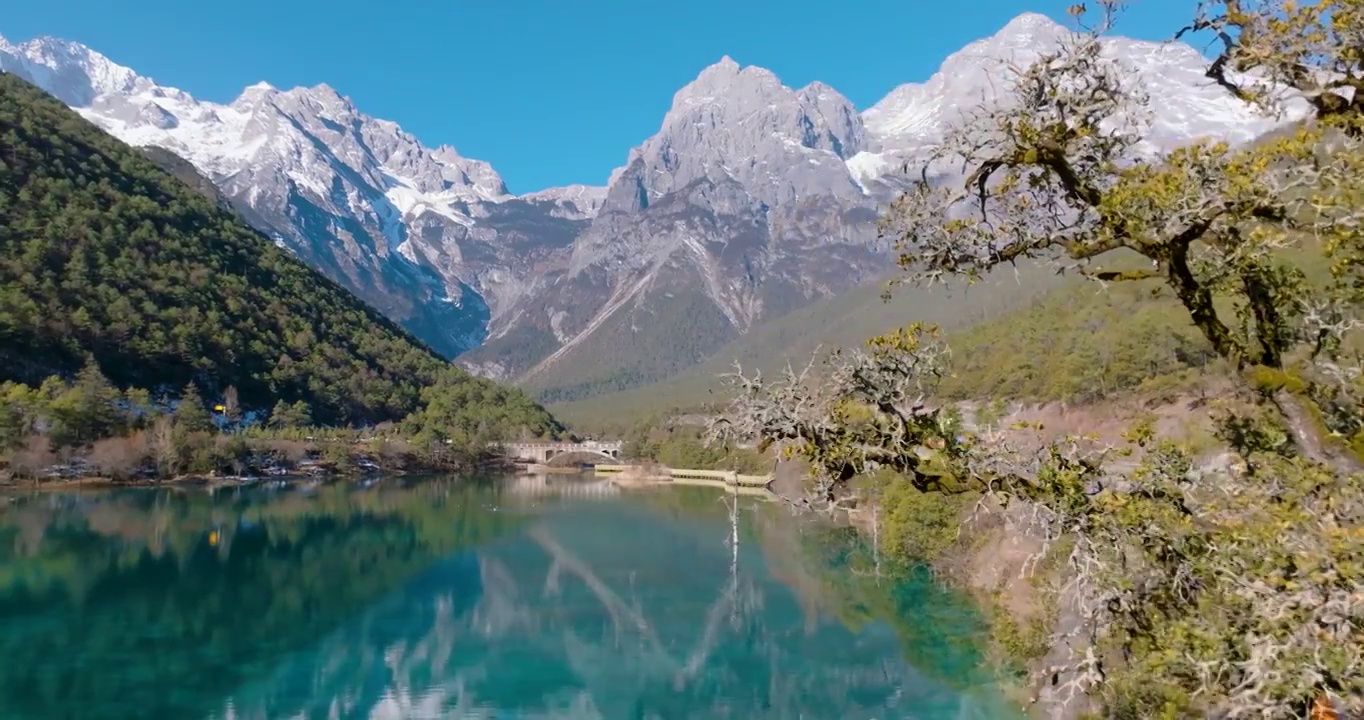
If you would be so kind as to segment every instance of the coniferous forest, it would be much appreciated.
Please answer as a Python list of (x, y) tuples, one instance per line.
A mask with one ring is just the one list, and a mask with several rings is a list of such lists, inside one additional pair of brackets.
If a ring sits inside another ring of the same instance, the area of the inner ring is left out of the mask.
[[(10, 74), (0, 74), (0, 381), (5, 382), (6, 440), (12, 447), (34, 433), (55, 434), (79, 444), (138, 424), (68, 418), (66, 425), (90, 426), (89, 431), (61, 431), (60, 396), (90, 396), (89, 408), (115, 402), (130, 417), (144, 417), (139, 400), (153, 407), (193, 391), (215, 406), (229, 389), (235, 407), (264, 416), (281, 406), (319, 426), (361, 425), (412, 418), (409, 426), (432, 437), (551, 435), (561, 430), (550, 415), (521, 392), (472, 376), (448, 364), (394, 323), (245, 224), (232, 210), (164, 171), (145, 154), (118, 141), (38, 89)], [(417, 412), (446, 395), (459, 400), (457, 410), (442, 402), (438, 418)]]

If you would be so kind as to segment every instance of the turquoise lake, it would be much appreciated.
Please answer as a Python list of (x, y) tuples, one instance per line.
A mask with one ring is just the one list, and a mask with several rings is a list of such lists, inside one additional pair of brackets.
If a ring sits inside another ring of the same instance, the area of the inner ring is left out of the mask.
[(917, 571), (890, 571), (848, 530), (816, 524), (776, 502), (694, 487), (621, 491), (606, 482), (510, 478), (491, 481), (385, 479), (366, 488), (344, 485), (217, 490), (185, 489), (13, 493), (0, 500), (0, 719), (154, 719), (618, 718), (1012, 718), (979, 649), (987, 628), (969, 602)]

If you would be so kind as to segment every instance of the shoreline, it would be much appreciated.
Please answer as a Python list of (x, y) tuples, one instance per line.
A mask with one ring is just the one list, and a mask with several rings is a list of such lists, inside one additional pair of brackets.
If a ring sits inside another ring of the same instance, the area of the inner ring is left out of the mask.
[[(1014, 533), (1020, 507), (1006, 508), (993, 504), (979, 506), (975, 497), (962, 500), (957, 508), (954, 537), (939, 549), (914, 561), (930, 569), (937, 583), (968, 595), (989, 621), (988, 654), (999, 673), (999, 686), (1025, 716), (1077, 720), (1082, 714), (1085, 697), (1059, 702), (1034, 676), (1057, 660), (1063, 650), (1049, 646), (1045, 649), (1027, 646), (1029, 637), (1044, 628), (1050, 629), (1072, 620), (1057, 607), (1063, 563), (1058, 562), (1058, 548), (1044, 548), (1036, 539)], [(859, 502), (852, 506), (838, 506), (830, 516), (832, 523), (852, 528), (867, 545), (884, 542), (885, 514), (874, 511), (871, 502)], [(782, 462), (768, 491), (773, 499), (795, 504), (800, 502), (809, 471), (799, 462)], [(1026, 674), (1020, 678), (1009, 671), (1010, 666), (1025, 668)], [(1030, 574), (1022, 572), (1031, 564), (1036, 570)]]
[(511, 471), (515, 467), (496, 463), (479, 463), (470, 466), (454, 467), (431, 467), (367, 469), (363, 472), (326, 470), (319, 472), (300, 471), (274, 474), (239, 476), (185, 474), (167, 478), (144, 478), (122, 479), (98, 475), (79, 476), (72, 478), (45, 478), (33, 480), (8, 478), (0, 479), (0, 492), (18, 490), (32, 491), (93, 490), (141, 488), (178, 488), (201, 487), (214, 489), (224, 487), (255, 487), (270, 484), (297, 485), (307, 481), (334, 482), (350, 480), (355, 481), (380, 477), (403, 477), (446, 474), (476, 474)]

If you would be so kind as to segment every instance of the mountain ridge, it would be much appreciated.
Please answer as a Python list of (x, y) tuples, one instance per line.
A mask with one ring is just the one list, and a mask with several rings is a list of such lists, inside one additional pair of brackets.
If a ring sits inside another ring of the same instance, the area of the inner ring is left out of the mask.
[[(994, 80), (1010, 63), (1023, 64), (1071, 32), (1043, 15), (1024, 12), (998, 31), (951, 54), (924, 83), (905, 83), (862, 112), (827, 83), (788, 88), (772, 71), (722, 57), (677, 91), (656, 132), (630, 150), (604, 186), (575, 185), (513, 196), (490, 163), (462, 157), (451, 147), (427, 148), (396, 123), (367, 116), (327, 84), (282, 91), (262, 82), (247, 88), (229, 105), (201, 103), (182, 91), (162, 87), (80, 45), (48, 39), (15, 46), (0, 39), (0, 68), (19, 69), (58, 88), (58, 96), (113, 133), (183, 151), (256, 226), (443, 352), (476, 372), (543, 391), (650, 382), (707, 359), (720, 345), (820, 298), (834, 297), (882, 275), (890, 261), (876, 241), (876, 214), (904, 183), (899, 168), (918, 163), (947, 127), (981, 104), (1004, 102)], [(1203, 56), (1184, 43), (1156, 43), (1113, 36), (1105, 39), (1105, 52), (1130, 65), (1141, 80), (1157, 83), (1149, 150), (1157, 152), (1201, 136), (1243, 142), (1287, 120), (1260, 117), (1203, 78)], [(676, 318), (665, 306), (686, 297), (695, 323)], [(664, 318), (683, 324), (672, 330), (655, 326)]]

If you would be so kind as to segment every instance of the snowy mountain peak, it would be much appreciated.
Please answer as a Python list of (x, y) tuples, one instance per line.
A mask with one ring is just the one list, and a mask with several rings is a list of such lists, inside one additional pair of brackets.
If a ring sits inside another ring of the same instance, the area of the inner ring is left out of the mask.
[(803, 97), (819, 98), (831, 95), (836, 95), (841, 98), (842, 96), (838, 91), (829, 85), (820, 81), (813, 81), (798, 91)]
[(702, 73), (710, 72), (732, 74), (736, 74), (741, 70), (741, 66), (730, 56), (726, 54), (720, 60), (703, 70)]
[[(992, 36), (971, 43), (944, 60), (938, 72), (924, 82), (901, 85), (861, 115), (867, 129), (886, 152), (859, 157), (852, 170), (864, 183), (888, 170), (920, 162), (916, 158), (974, 110), (1006, 104), (1013, 70), (1024, 68), (1043, 53), (1054, 49), (1074, 32), (1043, 15), (1024, 12)], [(1142, 114), (1146, 129), (1142, 152), (1163, 152), (1201, 137), (1245, 143), (1279, 124), (1215, 85), (1205, 75), (1207, 60), (1196, 49), (1182, 42), (1152, 42), (1111, 35), (1101, 38), (1103, 56), (1123, 66), (1127, 81), (1150, 96), (1148, 105), (1132, 110)]]
[[(327, 83), (281, 91), (266, 81), (250, 85), (229, 106), (202, 102), (181, 91), (156, 84), (80, 44), (41, 37), (18, 45), (0, 44), (0, 69), (12, 71), (45, 89), (109, 131), (133, 145), (159, 145), (185, 157), (215, 181), (238, 176), (264, 182), (258, 174), (267, 168), (271, 182), (291, 181), (296, 192), (305, 192), (322, 204), (366, 205), (365, 193), (353, 193), (342, 201), (335, 193), (337, 171), (353, 180), (363, 178), (382, 194), (386, 188), (403, 187), (402, 208), (448, 207), (452, 202), (481, 202), (509, 196), (499, 175), (486, 163), (461, 157), (450, 147), (428, 150), (395, 123), (361, 115), (350, 100)], [(409, 198), (410, 193), (435, 193), (435, 197)]]
[(953, 56), (989, 56), (999, 59), (1017, 59), (1023, 62), (1029, 61), (1041, 52), (1054, 48), (1066, 38), (1074, 36), (1076, 31), (1066, 27), (1043, 14), (1032, 12), (1024, 12), (1013, 19), (992, 35), (969, 44)]
[(828, 85), (816, 82), (798, 91), (786, 86), (772, 71), (756, 66), (741, 67), (727, 56), (679, 90), (657, 133), (631, 152), (626, 167), (613, 172), (603, 212), (638, 212), (665, 195), (690, 187), (731, 186), (741, 188), (742, 199), (732, 191), (696, 195), (697, 202), (724, 204), (728, 209), (791, 206), (800, 198), (829, 194), (856, 202), (863, 196), (843, 162), (868, 146), (868, 139), (862, 121), (851, 102)]
[(90, 105), (101, 94), (132, 92), (151, 83), (130, 69), (113, 62), (103, 55), (82, 44), (48, 36), (44, 36), (15, 45), (0, 39), (0, 67), (34, 79), (42, 77), (41, 85), (68, 105), (82, 107)]
[(551, 188), (526, 194), (521, 196), (524, 199), (564, 201), (580, 201), (586, 203), (600, 202), (605, 196), (607, 188), (603, 186), (592, 186), (581, 184), (570, 184), (572, 185)]
[(289, 92), (304, 96), (327, 105), (339, 105), (347, 107), (354, 107), (349, 97), (343, 95), (330, 85), (326, 83), (321, 83), (308, 88), (295, 88)]
[(1025, 34), (1053, 34), (1069, 32), (1065, 27), (1046, 15), (1037, 12), (1025, 11), (1011, 19), (1001, 30), (996, 33), (994, 37), (1014, 37)]
[(234, 107), (240, 107), (248, 109), (263, 100), (281, 94), (280, 90), (269, 83), (262, 81), (244, 88), (237, 98), (229, 104)]
[(945, 59), (937, 72), (925, 82), (900, 85), (862, 114), (867, 130), (883, 140), (899, 136), (909, 136), (925, 142), (940, 136), (949, 120), (1002, 94), (1000, 83), (1005, 80), (1009, 66), (1022, 67), (1042, 53), (1057, 46), (1071, 32), (1047, 16), (1033, 12), (1024, 12), (1011, 20), (993, 35), (972, 42)]

